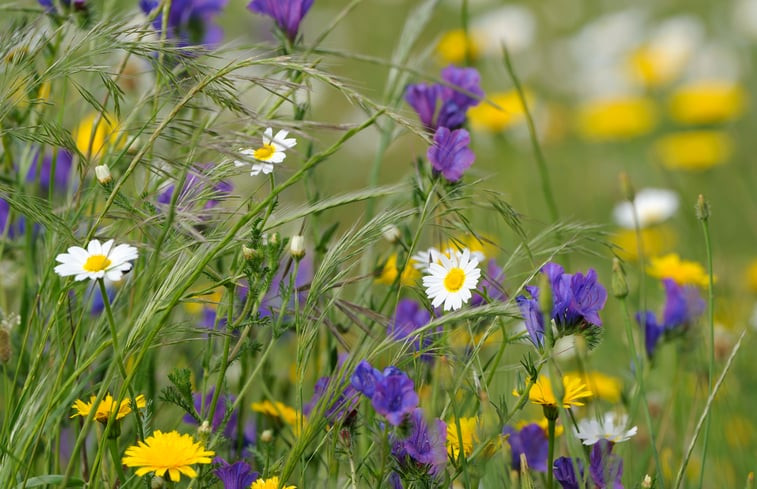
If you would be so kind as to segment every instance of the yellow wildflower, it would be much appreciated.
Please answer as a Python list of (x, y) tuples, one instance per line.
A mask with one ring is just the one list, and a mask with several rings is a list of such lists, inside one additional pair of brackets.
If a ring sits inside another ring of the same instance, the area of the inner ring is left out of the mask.
[[(533, 403), (548, 406), (569, 408), (573, 406), (584, 406), (583, 399), (591, 397), (592, 393), (581, 379), (582, 378), (572, 375), (567, 374), (562, 377), (563, 388), (564, 394), (562, 400), (558, 402), (554, 393), (549, 379), (545, 376), (540, 376), (529, 392), (529, 400)], [(520, 394), (514, 390), (513, 394), (518, 397)]]
[[(379, 276), (375, 279), (379, 283), (389, 285), (393, 284), (397, 278), (398, 274), (397, 263), (397, 254), (393, 253), (386, 261)], [(414, 260), (410, 259), (407, 263), (402, 273), (401, 280), (401, 285), (415, 285), (420, 278), (421, 274), (414, 266)]]
[(657, 46), (646, 44), (634, 51), (629, 58), (629, 66), (631, 74), (635, 79), (643, 85), (649, 87), (657, 87), (665, 85), (673, 81), (680, 73), (686, 60), (685, 57), (677, 56), (664, 46)]
[(671, 97), (669, 107), (672, 118), (678, 122), (685, 124), (705, 124), (720, 123), (735, 119), (744, 112), (747, 102), (747, 93), (741, 85), (728, 81), (701, 81), (686, 85), (678, 89)]
[[(295, 409), (280, 402), (273, 402), (266, 400), (265, 401), (252, 403), (251, 407), (254, 412), (258, 412), (275, 419), (279, 419), (283, 422), (291, 427), (297, 433), (302, 415)], [(304, 425), (305, 420), (301, 419)]]
[(579, 108), (578, 117), (578, 131), (585, 139), (595, 141), (606, 141), (630, 139), (650, 132), (657, 123), (658, 116), (656, 107), (651, 99), (642, 97), (626, 96), (597, 100), (590, 102)]
[[(666, 252), (672, 250), (677, 242), (677, 236), (674, 230), (668, 226), (655, 226), (647, 228), (641, 229), (640, 232), (642, 247), (645, 256), (655, 256)], [(638, 241), (636, 232), (633, 230), (620, 230), (612, 236), (613, 243), (618, 246), (617, 254), (623, 259), (629, 261), (634, 261), (638, 259)]]
[(749, 288), (752, 292), (757, 293), (757, 259), (751, 261), (747, 268), (746, 274), (746, 278), (747, 284)]
[(696, 262), (683, 260), (676, 253), (671, 253), (666, 255), (652, 258), (646, 272), (651, 276), (659, 279), (668, 278), (673, 280), (680, 285), (692, 284), (706, 287), (709, 282), (708, 274), (702, 265)]
[[(516, 125), (524, 120), (525, 116), (525, 109), (517, 91), (513, 89), (507, 92), (494, 93), (487, 96), (487, 100), (482, 101), (476, 106), (469, 109), (468, 116), (474, 129), (481, 130), (486, 130), (492, 132), (502, 132)], [(530, 107), (533, 105), (533, 96), (530, 91), (526, 91), (526, 100)]]
[[(96, 407), (94, 417), (96, 421), (103, 423), (107, 423), (109, 416), (114, 412), (118, 421), (132, 412), (130, 399), (124, 399), (117, 407), (114, 398), (108, 393)], [(70, 416), (73, 418), (77, 416), (88, 417), (90, 412), (93, 408), (97, 396), (92, 395), (88, 403), (78, 399), (71, 406), (77, 411)], [(138, 410), (146, 407), (146, 401), (144, 395), (139, 395), (135, 398)]]
[[(462, 442), (462, 451), (466, 457), (470, 456), (473, 452), (474, 444), (479, 442), (479, 438), (477, 433), (478, 421), (478, 417), (470, 417), (466, 418), (452, 419), (447, 422), (447, 450), (449, 455), (456, 459), (458, 458), (461, 448), (461, 440)], [(460, 426), (460, 431), (458, 431), (458, 421)]]
[(622, 388), (622, 383), (620, 379), (610, 376), (598, 371), (588, 371), (582, 375), (578, 372), (570, 372), (569, 375), (581, 378), (591, 392), (593, 397), (605, 400), (614, 404), (619, 402), (621, 398)]
[(443, 34), (436, 47), (436, 52), (441, 64), (463, 64), (469, 59), (473, 60), (479, 57), (480, 51), (479, 42), (472, 36), (465, 33), (463, 29), (454, 29)]
[(695, 130), (678, 132), (667, 135), (657, 140), (654, 147), (656, 153), (665, 167), (672, 169), (695, 170), (704, 170), (726, 162), (731, 156), (733, 149), (733, 142), (731, 137), (723, 131), (707, 130)]
[[(539, 419), (534, 421), (519, 421), (516, 425), (516, 429), (520, 430), (526, 426), (532, 424), (537, 424), (544, 431), (545, 435), (548, 435), (548, 421), (546, 417), (543, 417)], [(561, 436), (564, 432), (564, 428), (560, 423), (559, 425), (559, 418), (556, 422), (555, 431), (555, 436)]]
[(93, 113), (85, 117), (75, 129), (72, 134), (78, 150), (84, 155), (89, 158), (98, 158), (107, 151), (110, 146), (121, 148), (125, 143), (120, 133), (119, 125), (114, 115), (108, 114)]
[[(278, 475), (270, 478), (264, 479), (259, 479), (253, 482), (250, 489), (279, 489), (280, 485), (280, 481)], [(296, 486), (290, 485), (281, 486), (281, 489), (297, 489)]]
[(206, 450), (200, 442), (195, 442), (189, 434), (182, 435), (175, 431), (166, 433), (156, 430), (153, 434), (137, 444), (126, 449), (122, 463), (129, 467), (141, 467), (135, 471), (137, 476), (142, 476), (152, 471), (157, 476), (164, 477), (168, 471), (168, 479), (173, 482), (179, 482), (181, 473), (193, 479), (197, 476), (197, 472), (190, 466), (196, 464), (210, 464), (216, 452)]

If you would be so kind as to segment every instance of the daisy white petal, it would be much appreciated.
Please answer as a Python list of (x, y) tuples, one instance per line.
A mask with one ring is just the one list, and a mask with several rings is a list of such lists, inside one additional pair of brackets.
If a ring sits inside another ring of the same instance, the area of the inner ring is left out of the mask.
[(62, 277), (73, 276), (77, 282), (86, 279), (96, 280), (106, 277), (110, 280), (117, 281), (121, 279), (123, 272), (129, 271), (133, 265), (129, 262), (139, 257), (137, 249), (129, 245), (123, 244), (113, 247), (114, 241), (110, 240), (102, 244), (97, 240), (92, 240), (88, 244), (86, 249), (78, 247), (70, 247), (68, 253), (60, 254), (55, 258), (59, 264), (53, 270)]
[(449, 250), (448, 255), (438, 254), (439, 262), (430, 263), (427, 271), (428, 275), (423, 277), (423, 284), (426, 289), (427, 296), (432, 300), (432, 304), (435, 308), (442, 304), (445, 311), (459, 309), (472, 297), (471, 290), (475, 288), (480, 277), (480, 271), (477, 267), (478, 261), (470, 258), (470, 252), (467, 248), (460, 252)]
[(611, 412), (605, 414), (601, 420), (591, 419), (584, 419), (579, 422), (576, 436), (583, 441), (583, 445), (592, 445), (603, 439), (616, 443), (626, 441), (636, 434), (637, 430), (636, 425), (627, 430), (628, 418), (625, 414), (621, 415)]

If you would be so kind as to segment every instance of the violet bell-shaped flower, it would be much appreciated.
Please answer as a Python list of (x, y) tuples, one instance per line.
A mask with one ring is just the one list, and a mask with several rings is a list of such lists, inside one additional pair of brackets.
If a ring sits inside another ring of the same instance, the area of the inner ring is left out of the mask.
[(248, 5), (248, 9), (253, 12), (271, 17), (277, 25), (285, 34), (290, 41), (294, 41), (296, 39), (301, 21), (308, 12), (312, 5), (314, 0), (253, 0)]
[(465, 171), (472, 165), (475, 160), (475, 154), (468, 146), (470, 143), (470, 134), (464, 129), (458, 129), (450, 131), (447, 127), (439, 127), (434, 136), (432, 145), (427, 149), (427, 156), (433, 168), (434, 172), (440, 174), (447, 180), (451, 182), (457, 182), (463, 175)]
[(430, 84), (422, 83), (409, 85), (406, 89), (405, 100), (417, 113), (421, 122), (427, 130), (435, 132), (438, 128), (443, 127), (454, 129), (460, 128), (465, 123), (468, 109), (478, 104), (484, 93), (480, 86), (480, 76), (477, 70), (470, 68), (462, 68), (451, 65), (442, 70), (441, 76), (445, 84)]

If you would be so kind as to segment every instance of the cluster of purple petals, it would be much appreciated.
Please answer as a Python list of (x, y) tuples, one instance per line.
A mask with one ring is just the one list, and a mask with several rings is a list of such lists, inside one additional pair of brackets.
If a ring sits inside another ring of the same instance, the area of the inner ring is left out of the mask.
[[(57, 154), (37, 154), (28, 171), (26, 177), (27, 183), (37, 182), (40, 188), (44, 193), (48, 192), (51, 184), (54, 190), (65, 192), (67, 191), (73, 164), (72, 154), (68, 151), (64, 149), (58, 149)], [(53, 160), (55, 160), (55, 167), (53, 173)]]
[(665, 291), (666, 298), (661, 320), (657, 320), (655, 314), (651, 311), (640, 312), (636, 314), (636, 321), (644, 329), (645, 337), (645, 345), (648, 356), (652, 356), (661, 337), (668, 331), (685, 328), (702, 315), (705, 309), (705, 303), (695, 286), (684, 286), (677, 284), (674, 280), (666, 278), (662, 280)]
[[(354, 419), (357, 410), (358, 400), (358, 392), (353, 386), (349, 384), (337, 395), (330, 398), (325, 412), (325, 416), (331, 424), (346, 423)], [(314, 387), (314, 392), (313, 396), (309, 402), (303, 406), (303, 412), (305, 416), (309, 416), (313, 410), (328, 391), (332, 378), (328, 376), (324, 376), (317, 381)]]
[(485, 273), (477, 288), (473, 293), (470, 304), (475, 307), (487, 303), (487, 297), (489, 302), (503, 302), (507, 300), (508, 296), (504, 289), (503, 285), (505, 277), (504, 271), (497, 265), (495, 260), (489, 260), (487, 264), (487, 268)]
[[(447, 459), (446, 445), (447, 429), (445, 421), (434, 419), (430, 424), (426, 421), (422, 409), (416, 407), (407, 418), (409, 429), (407, 437), (402, 439), (393, 438), (391, 453), (401, 466), (406, 467), (411, 463), (417, 468), (425, 469), (430, 476), (437, 476), (443, 472)], [(397, 475), (397, 482), (401, 484)]]
[(438, 128), (443, 127), (453, 130), (459, 128), (465, 123), (468, 109), (478, 104), (484, 93), (480, 86), (480, 76), (477, 70), (470, 68), (462, 68), (451, 65), (441, 71), (441, 77), (446, 84), (431, 84), (423, 83), (408, 85), (405, 94), (405, 100), (416, 111), (422, 124), (431, 132), (436, 132)]
[[(603, 325), (599, 316), (599, 311), (604, 307), (607, 297), (606, 289), (597, 280), (596, 270), (590, 269), (585, 276), (583, 273), (569, 274), (565, 273), (563, 267), (555, 263), (549, 262), (542, 269), (542, 273), (546, 274), (549, 280), (553, 301), (553, 307), (550, 317), (559, 329), (566, 330), (585, 327), (590, 325), (597, 326)], [(515, 298), (523, 315), (531, 341), (538, 346), (543, 345), (544, 323), (542, 312), (539, 306), (539, 287), (530, 286), (526, 288), (531, 298), (522, 295)]]
[[(223, 432), (224, 436), (231, 441), (232, 444), (235, 448), (241, 441), (241, 447), (243, 452), (249, 447), (255, 444), (256, 440), (256, 432), (255, 427), (252, 423), (243, 428), (243, 432), (239, 433), (237, 417), (237, 412), (233, 411), (230, 415), (224, 427)], [(227, 407), (233, 404), (236, 398), (232, 395), (219, 395), (213, 418), (210, 422), (211, 427), (214, 432), (220, 429), (227, 411)], [(209, 412), (215, 388), (211, 388), (207, 395), (203, 398), (200, 393), (193, 393), (193, 400), (195, 409), (203, 419)], [(189, 414), (185, 414), (182, 420), (187, 424), (197, 425), (197, 421)]]
[(271, 17), (282, 31), (284, 32), (289, 40), (294, 41), (298, 33), (300, 24), (302, 20), (312, 6), (314, 0), (253, 0), (248, 5), (248, 9), (253, 12)]
[[(213, 182), (203, 173), (205, 169), (210, 167), (210, 165), (200, 165), (193, 171), (188, 172), (181, 191), (177, 197), (177, 207), (180, 209), (185, 208), (202, 195), (209, 195), (212, 197), (205, 202), (203, 209), (208, 210), (217, 206), (220, 202), (221, 198), (230, 194), (233, 189), (232, 184), (225, 181)], [(174, 183), (166, 187), (157, 197), (157, 203), (164, 205), (170, 205), (177, 187)]]
[[(87, 5), (87, 0), (59, 0), (60, 4), (65, 7), (70, 9), (72, 6), (75, 11), (81, 11), (86, 9)], [(39, 4), (44, 7), (47, 12), (52, 13), (57, 13), (57, 9), (54, 0), (38, 0)]]
[(14, 223), (10, 215), (10, 211), (11, 209), (9, 203), (0, 197), (0, 239), (4, 236), (11, 239), (23, 233), (23, 226), (20, 220)]
[[(589, 476), (595, 487), (599, 489), (623, 489), (622, 479), (623, 461), (616, 455), (612, 454), (613, 443), (607, 440), (600, 440), (592, 449), (590, 456)], [(582, 489), (581, 482), (584, 477), (584, 465), (580, 459), (572, 459), (568, 457), (560, 457), (554, 461), (553, 472), (554, 476), (563, 489)], [(575, 470), (574, 465), (578, 468), (578, 475)]]
[(214, 473), (223, 484), (224, 489), (247, 489), (259, 478), (259, 473), (252, 471), (251, 467), (245, 461), (238, 461), (231, 464), (219, 457), (214, 459), (214, 463), (220, 464)]
[[(169, 8), (165, 37), (176, 41), (178, 45), (182, 47), (198, 45), (204, 45), (208, 47), (214, 47), (222, 41), (223, 35), (223, 30), (213, 23), (214, 17), (222, 12), (228, 0), (172, 0)], [(160, 6), (160, 0), (139, 0), (140, 7), (145, 14), (149, 15)], [(161, 11), (153, 20), (152, 25), (156, 31), (161, 32), (163, 25), (163, 14)]]
[[(441, 332), (441, 326), (434, 331), (427, 330), (423, 333), (416, 333), (416, 331), (429, 323), (431, 319), (431, 314), (421, 304), (411, 299), (401, 299), (397, 306), (393, 320), (389, 324), (387, 328), (387, 334), (397, 341), (412, 341), (414, 351), (418, 352), (427, 350), (433, 344), (435, 336)], [(428, 361), (433, 360), (433, 355), (426, 353), (421, 353), (421, 359)]]
[(510, 426), (505, 426), (503, 430), (503, 435), (509, 435), (507, 439), (511, 449), (511, 465), (513, 470), (520, 471), (521, 465), (521, 455), (525, 454), (526, 460), (529, 468), (539, 472), (547, 472), (548, 442), (547, 436), (542, 428), (537, 424), (528, 424), (519, 431)]
[(372, 367), (367, 361), (363, 360), (357, 366), (351, 378), (352, 387), (370, 399), (375, 411), (386, 418), (388, 422), (394, 426), (399, 426), (403, 421), (406, 415), (412, 412), (418, 405), (418, 396), (414, 389), (414, 383), (403, 371), (393, 366), (388, 367), (382, 372)]
[(468, 146), (470, 142), (469, 132), (464, 129), (459, 129), (451, 130), (445, 127), (439, 127), (435, 132), (432, 145), (427, 149), (427, 157), (435, 173), (441, 175), (450, 182), (458, 182), (464, 173), (473, 163), (475, 159), (475, 154)]

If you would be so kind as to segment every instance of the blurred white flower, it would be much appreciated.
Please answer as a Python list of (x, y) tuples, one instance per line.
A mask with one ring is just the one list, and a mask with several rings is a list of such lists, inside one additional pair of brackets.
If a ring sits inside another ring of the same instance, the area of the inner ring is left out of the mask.
[(629, 202), (624, 202), (615, 206), (613, 213), (616, 223), (620, 226), (627, 229), (635, 229), (633, 210), (635, 206), (639, 226), (643, 228), (662, 222), (673, 216), (679, 207), (679, 197), (672, 191), (664, 189), (647, 188), (641, 190), (636, 194), (633, 205)]
[(636, 434), (637, 430), (636, 425), (627, 430), (628, 418), (626, 414), (618, 415), (610, 411), (599, 421), (595, 419), (584, 419), (579, 421), (576, 436), (583, 441), (583, 445), (592, 445), (603, 439), (616, 443), (620, 443), (629, 439)]
[(469, 31), (480, 46), (482, 53), (492, 55), (501, 55), (501, 47), (503, 43), (512, 54), (522, 51), (531, 45), (534, 39), (536, 31), (536, 21), (532, 12), (527, 7), (516, 5), (508, 5), (495, 10), (488, 11), (471, 22)]

